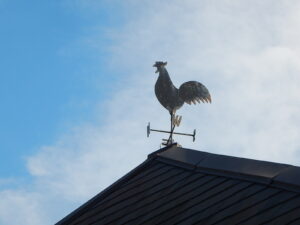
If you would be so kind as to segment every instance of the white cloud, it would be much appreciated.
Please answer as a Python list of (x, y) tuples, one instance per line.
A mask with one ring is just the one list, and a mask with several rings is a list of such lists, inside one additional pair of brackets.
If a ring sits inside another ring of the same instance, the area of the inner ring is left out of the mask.
[(129, 23), (121, 35), (116, 35), (120, 44), (115, 48), (115, 64), (122, 62), (129, 68), (133, 68), (132, 74), (138, 69), (140, 74), (146, 74), (147, 62), (157, 59), (168, 59), (170, 62), (168, 67), (177, 85), (187, 80), (199, 80), (204, 82), (212, 92), (214, 103), (210, 106), (202, 106), (196, 109), (187, 107), (180, 111), (184, 116), (184, 122), (190, 130), (196, 126), (200, 131), (201, 145), (208, 151), (267, 160), (298, 164), (299, 162), (295, 156), (300, 148), (298, 141), (299, 137), (299, 98), (300, 92), (297, 86), (300, 80), (299, 72), (299, 31), (295, 28), (299, 27), (299, 3), (293, 1), (288, 4), (284, 1), (266, 1), (262, 2), (256, 1), (247, 2), (241, 1), (195, 1), (183, 2), (177, 1), (175, 5), (165, 1), (164, 3), (151, 1), (151, 7), (140, 11), (139, 18)]
[[(210, 89), (213, 99), (213, 105), (185, 106), (177, 113), (183, 116), (181, 131), (191, 131), (196, 127), (198, 131), (197, 143), (193, 143), (185, 137), (176, 138), (183, 146), (218, 153), (287, 163), (298, 164), (300, 129), (300, 92), (298, 86), (300, 82), (300, 61), (299, 38), (300, 32), (297, 28), (300, 24), (299, 10), (300, 4), (296, 1), (255, 1), (177, 1), (128, 1), (128, 21), (125, 27), (110, 34), (113, 38), (111, 65), (115, 72), (125, 77), (117, 85), (115, 94), (104, 103), (100, 103), (107, 113), (99, 115), (99, 122), (76, 127), (69, 134), (63, 135), (54, 145), (41, 147), (40, 151), (28, 159), (28, 168), (35, 180), (34, 186), (35, 194), (18, 191), (6, 191), (2, 193), (6, 204), (19, 207), (20, 217), (28, 212), (34, 214), (33, 219), (38, 222), (43, 219), (39, 215), (47, 214), (51, 209), (42, 205), (49, 200), (54, 206), (57, 200), (64, 204), (64, 211), (51, 213), (51, 223), (63, 216), (76, 205), (81, 204), (143, 161), (146, 155), (159, 147), (161, 135), (152, 133), (150, 139), (146, 139), (146, 124), (149, 120), (156, 128), (169, 128), (169, 114), (158, 103), (153, 92), (153, 87), (157, 76), (151, 66), (155, 60), (167, 60), (169, 71), (176, 85), (189, 80), (200, 80)], [(28, 198), (35, 203), (31, 208), (25, 208)], [(8, 211), (0, 216), (3, 221), (10, 215)], [(11, 198), (15, 193), (23, 198), (16, 200)], [(48, 193), (41, 197), (39, 193)], [(31, 221), (23, 224), (35, 224)]]
[(7, 190), (9, 191), (4, 191), (0, 192), (1, 203), (0, 204), (0, 224), (6, 225), (15, 224), (24, 224), (37, 225), (44, 224), (44, 222), (47, 217), (45, 214), (46, 213), (40, 205), (39, 206), (37, 198), (40, 197), (38, 193), (32, 193), (24, 191), (11, 191)]

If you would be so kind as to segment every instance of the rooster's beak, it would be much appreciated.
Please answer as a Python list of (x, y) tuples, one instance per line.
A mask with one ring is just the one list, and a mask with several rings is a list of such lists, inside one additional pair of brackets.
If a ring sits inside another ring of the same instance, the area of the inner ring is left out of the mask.
[(153, 66), (154, 67), (157, 67), (157, 69), (155, 72), (156, 73), (160, 72), (158, 70), (158, 68), (155, 63)]

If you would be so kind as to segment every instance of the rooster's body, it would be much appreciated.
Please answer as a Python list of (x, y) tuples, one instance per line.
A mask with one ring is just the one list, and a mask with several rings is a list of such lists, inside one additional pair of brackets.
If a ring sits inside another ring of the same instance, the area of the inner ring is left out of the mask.
[(156, 62), (153, 67), (157, 67), (156, 73), (159, 72), (159, 76), (155, 85), (155, 93), (158, 100), (173, 116), (177, 110), (185, 103), (191, 104), (192, 103), (196, 104), (196, 102), (211, 103), (211, 98), (210, 94), (208, 90), (204, 85), (199, 82), (195, 81), (190, 81), (182, 84), (179, 89), (174, 86), (166, 69), (165, 66), (168, 63), (160, 62)]

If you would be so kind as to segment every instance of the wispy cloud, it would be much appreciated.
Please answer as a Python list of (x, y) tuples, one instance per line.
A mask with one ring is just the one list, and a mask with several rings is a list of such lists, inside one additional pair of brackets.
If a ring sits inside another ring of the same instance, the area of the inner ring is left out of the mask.
[[(147, 154), (159, 148), (161, 135), (153, 134), (150, 139), (146, 139), (145, 126), (149, 120), (156, 128), (168, 128), (169, 116), (156, 100), (153, 91), (156, 75), (151, 65), (155, 60), (167, 60), (169, 71), (176, 85), (189, 80), (197, 80), (203, 82), (209, 89), (213, 98), (213, 105), (185, 106), (178, 112), (183, 118), (181, 131), (199, 130), (196, 144), (185, 138), (176, 139), (185, 147), (231, 155), (295, 164), (299, 164), (300, 136), (300, 92), (298, 86), (300, 82), (300, 53), (299, 46), (300, 4), (296, 1), (263, 1), (176, 1), (128, 1), (128, 20), (123, 28), (109, 33), (112, 38), (110, 67), (123, 78), (117, 84), (116, 92), (105, 102), (99, 103), (106, 112), (95, 119), (95, 123), (77, 126), (67, 134), (63, 135), (52, 146), (43, 146), (37, 154), (28, 158), (28, 168), (35, 181), (31, 192), (24, 190), (8, 190), (1, 193), (3, 199), (0, 204), (1, 218), (7, 224), (18, 224), (17, 221), (8, 221), (9, 211), (4, 208), (18, 207), (21, 216), (29, 213), (33, 215), (33, 220), (23, 224), (48, 224), (42, 215), (49, 213), (49, 224), (64, 216), (73, 207), (82, 203), (144, 160)], [(43, 204), (50, 200), (52, 207), (58, 200), (62, 205), (61, 213)], [(25, 208), (26, 201), (32, 202), (32, 208)], [(15, 200), (12, 196), (21, 196)]]
[(25, 191), (12, 191), (9, 190), (0, 192), (1, 201), (0, 208), (0, 224), (30, 224), (35, 225), (40, 224), (44, 224), (44, 220), (43, 217), (47, 219), (46, 213), (39, 203), (39, 198), (40, 193), (32, 193)]

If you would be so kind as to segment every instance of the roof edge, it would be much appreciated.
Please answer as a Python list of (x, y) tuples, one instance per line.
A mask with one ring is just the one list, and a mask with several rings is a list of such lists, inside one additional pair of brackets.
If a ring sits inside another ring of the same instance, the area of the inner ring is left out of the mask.
[(143, 169), (149, 165), (154, 159), (155, 158), (148, 158), (142, 163), (136, 167), (109, 186), (92, 198), (85, 203), (74, 210), (69, 214), (56, 223), (55, 225), (67, 225), (70, 220), (74, 220), (74, 217), (78, 217), (85, 213), (91, 207), (95, 204), (101, 199), (104, 198), (113, 192), (122, 184), (133, 177)]
[(157, 150), (158, 151), (151, 152), (153, 153), (148, 154), (148, 159), (151, 158), (155, 158), (159, 156), (159, 154), (163, 152), (171, 149), (174, 148), (180, 147), (181, 146), (177, 143), (173, 143), (173, 144), (167, 146)]
[(179, 147), (178, 143), (174, 143), (174, 144), (167, 146), (156, 151), (148, 155), (148, 158), (142, 163), (136, 167), (109, 186), (92, 198), (82, 205), (80, 206), (65, 217), (59, 221), (54, 225), (64, 225), (68, 224), (69, 221), (74, 219), (74, 217), (77, 217), (85, 213), (91, 207), (102, 198), (106, 198), (105, 197), (113, 192), (122, 184), (133, 177), (143, 169), (149, 165), (153, 160), (155, 160), (158, 154), (165, 151), (171, 149), (169, 148)]

